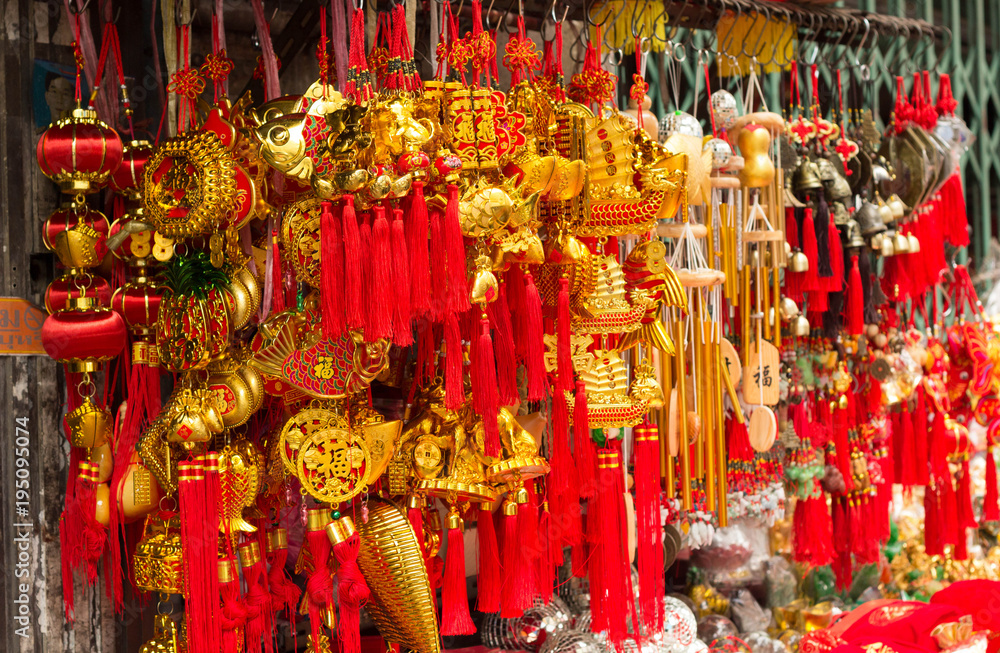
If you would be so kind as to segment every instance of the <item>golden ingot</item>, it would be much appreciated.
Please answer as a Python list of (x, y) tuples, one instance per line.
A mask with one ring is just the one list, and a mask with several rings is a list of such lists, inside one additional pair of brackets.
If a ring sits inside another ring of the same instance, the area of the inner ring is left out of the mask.
[[(81, 218), (75, 225), (59, 233), (53, 240), (53, 248), (62, 264), (68, 268), (91, 268), (101, 264), (102, 258), (97, 253), (97, 248), (105, 236), (84, 221)], [(107, 219), (99, 213), (95, 215), (107, 225)]]
[(133, 560), (133, 572), (135, 584), (140, 590), (177, 594), (183, 594), (183, 579), (182, 552), (179, 517), (175, 516), (165, 519), (156, 514), (146, 518), (142, 537), (136, 548)]
[(87, 396), (80, 406), (66, 415), (65, 420), (70, 432), (70, 445), (77, 447), (90, 448), (102, 446), (107, 442), (112, 433), (113, 419), (109, 410), (98, 406)]
[(749, 125), (739, 134), (738, 141), (740, 152), (744, 159), (744, 168), (738, 173), (742, 186), (749, 188), (759, 188), (768, 186), (773, 182), (775, 170), (769, 154), (771, 142), (771, 136), (768, 130), (758, 125)]
[(222, 417), (217, 405), (215, 392), (207, 389), (185, 389), (176, 397), (176, 401), (170, 408), (171, 416), (166, 435), (166, 441), (173, 443), (180, 444), (186, 449), (191, 450), (201, 443), (208, 442), (214, 434), (221, 433), (225, 427)]
[(356, 525), (362, 542), (357, 563), (371, 590), (371, 599), (367, 606), (368, 611), (383, 637), (388, 641), (420, 653), (440, 653), (440, 639), (430, 583), (419, 544), (405, 513), (393, 504), (378, 498), (373, 498), (368, 502), (369, 520)]
[(476, 259), (477, 267), (470, 292), (470, 301), (475, 304), (483, 305), (495, 301), (498, 296), (499, 290), (499, 286), (498, 281), (491, 269), (491, 262), (487, 257), (483, 256)]
[(176, 625), (168, 614), (156, 614), (154, 621), (154, 630), (153, 637), (141, 646), (138, 653), (178, 653), (179, 649), (178, 642), (178, 634)]

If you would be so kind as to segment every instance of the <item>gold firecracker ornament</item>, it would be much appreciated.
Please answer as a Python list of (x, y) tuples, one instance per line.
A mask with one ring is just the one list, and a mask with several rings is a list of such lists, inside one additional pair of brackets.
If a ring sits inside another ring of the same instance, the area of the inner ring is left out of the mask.
[(440, 653), (440, 639), (431, 587), (419, 544), (405, 513), (393, 504), (381, 499), (374, 498), (368, 502), (369, 516), (367, 522), (359, 522), (356, 526), (362, 541), (358, 564), (371, 590), (371, 599), (367, 609), (383, 637), (389, 642), (420, 653)]

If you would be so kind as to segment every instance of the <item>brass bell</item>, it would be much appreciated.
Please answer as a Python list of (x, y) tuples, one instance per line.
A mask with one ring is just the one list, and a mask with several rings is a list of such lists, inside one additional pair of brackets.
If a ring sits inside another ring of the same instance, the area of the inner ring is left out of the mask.
[(915, 235), (911, 233), (907, 237), (909, 241), (909, 250), (911, 254), (919, 253), (921, 248), (919, 239)]
[(794, 320), (793, 327), (793, 332), (796, 337), (807, 337), (810, 333), (810, 325), (808, 320), (804, 315), (800, 315)]
[(860, 226), (860, 232), (863, 237), (867, 238), (885, 231), (886, 227), (880, 216), (879, 207), (870, 201), (864, 200), (856, 214), (856, 218)]
[(888, 232), (882, 236), (880, 247), (880, 252), (883, 257), (887, 257), (895, 255), (896, 252), (894, 244), (894, 233)]
[(849, 185), (842, 175), (838, 173), (836, 166), (828, 159), (824, 158), (820, 158), (815, 161), (817, 167), (818, 175), (827, 194), (828, 199), (832, 201), (840, 201), (852, 195)]
[(883, 234), (877, 233), (871, 237), (870, 241), (870, 245), (873, 250), (881, 252), (883, 245)]
[(865, 241), (862, 235), (862, 231), (859, 222), (852, 218), (847, 221), (847, 248), (860, 248), (865, 246)]
[(808, 259), (804, 253), (800, 251), (796, 251), (790, 258), (789, 265), (789, 270), (798, 273), (807, 272), (809, 269), (809, 263)]
[(910, 245), (907, 236), (897, 231), (893, 238), (893, 245), (896, 254), (910, 253)]
[(786, 296), (781, 298), (780, 305), (780, 314), (783, 321), (790, 321), (796, 318), (800, 315), (800, 309), (794, 300)]
[(786, 260), (792, 257), (792, 249), (790, 244), (789, 244), (786, 240), (784, 244), (784, 248), (785, 256)]
[(897, 220), (903, 218), (906, 212), (906, 206), (897, 194), (893, 194), (888, 200), (887, 204), (893, 216), (893, 218)]
[(793, 190), (797, 193), (819, 190), (824, 186), (820, 177), (818, 168), (816, 163), (807, 159), (803, 159), (793, 174), (792, 184)]
[(839, 201), (835, 201), (830, 204), (835, 225), (841, 226), (847, 223), (850, 218), (850, 215), (844, 205)]
[(894, 222), (895, 217), (890, 207), (879, 197), (878, 200), (878, 212), (881, 220), (884, 225), (888, 225)]

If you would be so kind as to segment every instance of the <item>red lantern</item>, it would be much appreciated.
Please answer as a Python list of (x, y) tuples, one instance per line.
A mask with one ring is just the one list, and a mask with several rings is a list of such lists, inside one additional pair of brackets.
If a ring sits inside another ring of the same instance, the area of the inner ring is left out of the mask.
[(97, 307), (109, 307), (113, 295), (109, 284), (103, 277), (86, 274), (80, 275), (66, 275), (50, 283), (45, 294), (44, 305), (49, 314), (65, 310), (68, 300), (79, 297), (88, 296), (95, 298)]
[(121, 164), (111, 177), (111, 185), (114, 190), (133, 200), (139, 200), (143, 181), (143, 170), (146, 163), (152, 154), (153, 150), (149, 142), (144, 140), (134, 140), (124, 146)]
[(84, 202), (79, 204), (65, 205), (56, 210), (46, 221), (43, 228), (43, 243), (51, 250), (55, 250), (62, 264), (69, 268), (89, 268), (99, 265), (107, 252), (106, 241), (110, 226), (106, 217), (99, 212), (90, 210)]
[(129, 331), (134, 335), (142, 337), (149, 336), (155, 336), (160, 304), (162, 297), (162, 289), (147, 283), (145, 277), (141, 277), (116, 290), (112, 299), (112, 309), (122, 317)]
[(43, 346), (50, 357), (67, 365), (70, 372), (96, 372), (99, 363), (109, 360), (122, 352), (126, 342), (126, 326), (120, 315), (106, 308), (97, 307), (94, 296), (88, 295), (69, 299), (65, 310), (50, 315), (44, 322), (41, 335)]
[(108, 182), (109, 178), (118, 168), (122, 161), (123, 147), (119, 135), (107, 125), (98, 119), (94, 110), (76, 108), (70, 117), (56, 122), (47, 129), (38, 142), (36, 153), (38, 163), (44, 174), (57, 183), (62, 192), (72, 194), (96, 192)]

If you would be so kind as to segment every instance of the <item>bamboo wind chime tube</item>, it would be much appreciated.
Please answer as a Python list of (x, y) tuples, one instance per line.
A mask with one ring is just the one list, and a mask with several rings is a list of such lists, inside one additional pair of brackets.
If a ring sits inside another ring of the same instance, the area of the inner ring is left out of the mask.
[[(725, 445), (723, 402), (721, 393), (716, 393), (714, 399), (716, 403), (716, 410), (719, 420), (713, 436), (716, 442), (716, 479), (718, 486), (718, 498), (717, 513), (720, 526), (728, 526), (727, 503), (727, 455)], [(718, 355), (715, 361), (716, 376), (723, 379), (727, 386), (727, 390), (731, 390), (731, 382), (721, 355)], [(731, 391), (730, 395), (735, 407), (734, 412), (740, 424), (744, 422), (743, 416), (738, 403), (735, 398), (735, 391)]]
[[(704, 423), (701, 417), (701, 398), (703, 394), (703, 368), (701, 359), (702, 349), (699, 331), (701, 322), (701, 308), (700, 293), (699, 289), (694, 289), (691, 296), (694, 301), (692, 320), (691, 354), (692, 360), (692, 372), (695, 381), (693, 388), (694, 395), (692, 398), (699, 423)], [(704, 442), (699, 433), (695, 433), (694, 449), (695, 453), (692, 475), (695, 479), (703, 478), (704, 462)]]
[(757, 295), (763, 299), (763, 315), (764, 337), (771, 341), (771, 323), (770, 319), (771, 295), (769, 286), (770, 278), (770, 271), (769, 267), (765, 267), (763, 271), (763, 281), (760, 288), (756, 288)]
[[(772, 280), (772, 290), (773, 294), (772, 305), (774, 309), (773, 344), (780, 349), (782, 345), (781, 324), (780, 305), (781, 307), (781, 292), (780, 269), (775, 267)], [(776, 245), (774, 250), (784, 252), (784, 247)], [(781, 214), (783, 217), (783, 210)]]
[(677, 406), (677, 433), (681, 466), (681, 484), (682, 506), (684, 510), (692, 510), (691, 483), (690, 450), (688, 441), (687, 424), (686, 386), (685, 339), (685, 321), (682, 315), (675, 323), (676, 371)]
[(749, 347), (747, 346), (751, 338), (750, 330), (751, 328), (751, 313), (752, 309), (751, 292), (751, 268), (746, 258), (746, 262), (743, 267), (742, 276), (742, 287), (740, 311), (741, 321), (742, 326), (741, 330), (743, 365), (746, 366), (749, 362)]
[(662, 474), (665, 479), (667, 498), (673, 498), (675, 491), (675, 464), (674, 457), (670, 454), (669, 443), (669, 416), (670, 404), (669, 399), (673, 386), (673, 358), (665, 352), (659, 352), (659, 358), (664, 394), (666, 400), (660, 414), (660, 436)]
[(701, 376), (703, 380), (703, 394), (700, 403), (702, 410), (702, 436), (700, 440), (704, 441), (705, 457), (704, 475), (707, 507), (709, 511), (715, 511), (716, 507), (715, 482), (715, 466), (716, 450), (714, 433), (717, 428), (715, 412), (716, 375), (712, 373), (715, 350), (713, 334), (714, 330), (711, 321), (702, 319), (700, 322), (702, 335), (706, 338), (702, 346), (702, 359)]

